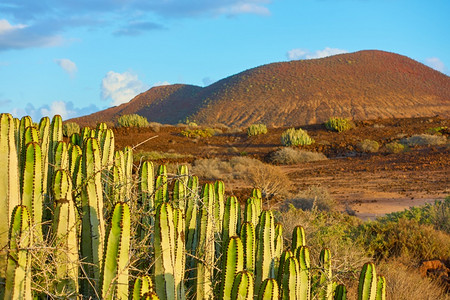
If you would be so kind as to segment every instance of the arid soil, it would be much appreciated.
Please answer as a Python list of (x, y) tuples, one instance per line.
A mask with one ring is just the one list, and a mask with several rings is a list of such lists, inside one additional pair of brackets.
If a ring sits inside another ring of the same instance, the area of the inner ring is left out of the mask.
[[(318, 185), (328, 188), (333, 198), (337, 200), (343, 211), (354, 212), (357, 216), (366, 219), (444, 198), (450, 194), (449, 176), (450, 172), (450, 145), (412, 147), (408, 151), (397, 154), (387, 153), (384, 144), (417, 134), (427, 133), (432, 128), (445, 126), (450, 127), (450, 119), (425, 118), (376, 120), (357, 122), (355, 128), (341, 133), (327, 131), (323, 125), (315, 125), (303, 126), (315, 141), (313, 145), (303, 148), (310, 151), (319, 151), (325, 154), (329, 159), (325, 161), (314, 162), (285, 166), (280, 166), (288, 175), (294, 184), (294, 189), (303, 189), (308, 186)], [(215, 136), (204, 138), (190, 138), (182, 136), (180, 132), (188, 128), (181, 126), (155, 126), (151, 128), (115, 128), (116, 145), (119, 149), (127, 145), (136, 146), (134, 151), (158, 151), (185, 155), (176, 159), (162, 159), (156, 163), (171, 163), (192, 162), (199, 158), (215, 158), (228, 159), (234, 156), (249, 156), (265, 161), (270, 153), (282, 147), (280, 137), (285, 128), (269, 128), (267, 134), (254, 137), (247, 137), (245, 130), (222, 128)], [(375, 140), (381, 145), (380, 150), (375, 153), (362, 153), (357, 147), (357, 143), (365, 139)], [(444, 135), (449, 135), (447, 130)]]

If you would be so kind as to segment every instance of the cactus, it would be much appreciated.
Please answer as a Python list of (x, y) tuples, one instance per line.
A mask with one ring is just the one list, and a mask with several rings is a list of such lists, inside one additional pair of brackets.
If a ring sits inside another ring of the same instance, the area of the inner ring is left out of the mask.
[(292, 243), (291, 250), (294, 251), (298, 248), (302, 246), (306, 246), (306, 235), (303, 227), (299, 225), (295, 227), (292, 234)]
[(244, 222), (250, 222), (256, 227), (258, 223), (258, 217), (259, 219), (258, 211), (256, 203), (256, 201), (259, 201), (255, 198), (251, 197), (249, 198), (248, 198), (245, 205), (244, 214)]
[(235, 275), (239, 272), (243, 270), (244, 266), (244, 254), (242, 241), (238, 236), (233, 236), (228, 239), (228, 243), (224, 249), (222, 260), (222, 272), (220, 288), (220, 295), (219, 299), (230, 299), (233, 284)]
[(376, 295), (375, 299), (378, 300), (385, 300), (386, 298), (386, 280), (384, 276), (380, 275), (377, 278), (377, 284)]
[(105, 253), (103, 261), (103, 267), (101, 281), (100, 285), (102, 293), (102, 299), (119, 299), (128, 300), (128, 270), (129, 258), (130, 236), (130, 212), (128, 204), (120, 202), (115, 205), (112, 217), (108, 237), (105, 246)]
[(235, 277), (232, 288), (231, 296), (230, 300), (253, 300), (254, 296), (253, 289), (254, 291), (254, 282), (252, 273), (249, 272), (245, 270), (244, 271), (238, 272)]
[(115, 140), (113, 131), (110, 129), (104, 129), (103, 131), (102, 129), (99, 138), (100, 146), (102, 150), (102, 158), (101, 156), (102, 162), (102, 169), (109, 169), (112, 167), (114, 158), (114, 140)]
[(283, 273), (281, 289), (281, 299), (285, 300), (294, 299), (304, 299), (306, 298), (301, 298), (299, 293), (300, 291), (300, 277), (299, 264), (297, 259), (293, 256), (288, 257), (284, 263), (283, 269)]
[(36, 142), (29, 142), (26, 146), (23, 158), (22, 159), (24, 166), (23, 170), (21, 187), (22, 187), (21, 193), (22, 197), (22, 205), (26, 206), (31, 216), (31, 222), (35, 227), (36, 237), (38, 240), (42, 240), (42, 234), (43, 234), (41, 225), (43, 216), (42, 182), (42, 155), (40, 145)]
[(24, 149), (26, 144), (25, 143), (24, 137), (26, 129), (27, 128), (33, 125), (32, 120), (30, 116), (23, 116), (20, 120), (19, 127), (16, 138), (16, 146), (19, 164), (20, 167), (22, 165), (21, 156), (22, 149)]
[(331, 300), (333, 295), (332, 275), (331, 262), (331, 256), (329, 248), (324, 248), (321, 252), (319, 258), (320, 276), (319, 280), (320, 290), (319, 295), (319, 299)]
[(260, 216), (260, 219), (256, 229), (257, 245), (256, 250), (255, 267), (255, 291), (258, 291), (261, 283), (267, 278), (272, 277), (273, 279), (273, 268), (275, 247), (274, 243), (275, 239), (274, 236), (275, 232), (274, 217), (272, 211), (263, 211)]
[(187, 191), (187, 185), (184, 180), (180, 178), (176, 178), (173, 189), (173, 205), (177, 208), (182, 209), (184, 212), (185, 206), (185, 202)]
[(197, 228), (198, 234), (197, 257), (201, 259), (197, 263), (196, 290), (196, 295), (197, 299), (213, 299), (212, 279), (214, 263), (214, 233), (213, 229), (214, 217), (213, 211), (214, 197), (214, 188), (212, 184), (205, 184), (202, 193), (202, 202), (199, 210), (198, 229)]
[(173, 209), (171, 203), (162, 203), (157, 207), (155, 221), (155, 235), (154, 239), (155, 263), (155, 289), (157, 294), (160, 299), (177, 299), (177, 297), (174, 274), (175, 272), (174, 267), (175, 245), (175, 233), (173, 217)]
[(196, 250), (198, 242), (197, 222), (198, 206), (198, 177), (194, 176), (190, 176), (188, 180), (187, 199), (186, 203), (185, 216), (185, 247), (188, 254), (186, 258), (186, 269), (189, 274), (187, 277), (186, 287), (191, 287), (193, 283), (192, 277), (193, 279), (195, 276), (194, 267), (195, 269), (195, 262), (194, 255), (196, 254)]
[(279, 298), (279, 287), (277, 281), (273, 278), (266, 278), (262, 283), (260, 289), (258, 293), (258, 300), (278, 300)]
[(124, 158), (125, 163), (124, 167), (125, 171), (124, 173), (125, 183), (125, 195), (127, 200), (131, 199), (133, 184), (132, 176), (133, 166), (133, 151), (131, 147), (128, 146), (124, 148)]
[(169, 198), (168, 189), (168, 182), (167, 175), (158, 175), (156, 179), (155, 190), (155, 205), (157, 206), (161, 204), (162, 203), (168, 202)]
[(145, 294), (150, 292), (154, 292), (154, 287), (151, 279), (149, 275), (144, 275), (136, 278), (133, 288), (132, 295), (132, 300), (141, 300), (141, 299)]
[(280, 258), (283, 252), (284, 247), (283, 242), (283, 228), (281, 223), (277, 223), (276, 225), (275, 223), (275, 252), (274, 256), (278, 258)]
[(80, 133), (73, 133), (70, 137), (69, 139), (71, 144), (74, 145), (78, 145), (76, 146), (82, 147), (83, 145), (83, 141), (80, 135)]
[(289, 257), (293, 257), (294, 255), (292, 251), (288, 250), (285, 251), (284, 250), (279, 260), (279, 266), (277, 276), (277, 281), (279, 286), (281, 287), (282, 285), (284, 271), (284, 267), (285, 263)]
[(336, 300), (346, 300), (347, 298), (347, 291), (344, 285), (342, 284), (340, 284), (335, 288), (334, 295), (333, 299)]
[(31, 245), (32, 239), (30, 228), (30, 216), (26, 207), (26, 206), (18, 205), (14, 209), (11, 216), (11, 222), (9, 234), (9, 245), (8, 258), (6, 272), (6, 281), (4, 295), (4, 299), (23, 299), (30, 300), (32, 299), (31, 290), (31, 255), (28, 249)]
[[(139, 173), (138, 191), (140, 204), (142, 205), (143, 209), (143, 213), (141, 218), (140, 239), (142, 240), (147, 237), (151, 231), (150, 230), (154, 224), (154, 219), (153, 214), (155, 210), (154, 199), (154, 170), (153, 163), (148, 161), (144, 161), (141, 166)], [(149, 241), (153, 241), (150, 235), (149, 237)]]
[(220, 236), (222, 232), (223, 221), (224, 213), (224, 207), (225, 203), (224, 199), (225, 191), (225, 186), (223, 181), (219, 180), (217, 180), (214, 184), (215, 195), (214, 210), (214, 217), (216, 221), (215, 228), (216, 236)]
[[(100, 150), (98, 142), (95, 138), (88, 138), (85, 143), (83, 151), (82, 162), (82, 174), (85, 181), (83, 186), (81, 196), (82, 214), (81, 251), (82, 259), (87, 263), (84, 267), (88, 279), (83, 281), (83, 285), (82, 289), (85, 294), (91, 296), (95, 296), (95, 291), (92, 289), (97, 285), (100, 278), (100, 271), (102, 268), (102, 262), (103, 248), (105, 236), (105, 229), (103, 211), (103, 199), (101, 179), (101, 169)], [(90, 278), (93, 282), (87, 282)]]
[(374, 263), (365, 263), (361, 271), (359, 279), (358, 292), (358, 300), (375, 300), (377, 286), (376, 282), (377, 278)]
[(13, 118), (10, 114), (0, 114), (0, 201), (0, 220), (1, 218), (0, 227), (0, 274), (3, 278), (6, 261), (6, 250), (8, 243), (8, 231), (10, 226), (12, 213), (15, 206), (19, 205), (20, 201), (20, 197), (18, 163), (15, 134), (15, 126)]
[(299, 263), (300, 276), (299, 293), (299, 300), (309, 300), (311, 291), (311, 284), (310, 261), (310, 257), (309, 248), (306, 246), (302, 246), (296, 250), (295, 255)]
[(238, 235), (239, 229), (238, 231), (240, 220), (240, 206), (236, 197), (232, 196), (227, 198), (225, 205), (225, 209), (224, 214), (223, 221), (222, 242), (226, 243), (228, 239), (232, 236)]
[(255, 199), (256, 209), (257, 218), (259, 218), (260, 215), (262, 211), (262, 194), (260, 189), (255, 188), (252, 190), (251, 197)]
[(174, 231), (175, 245), (173, 260), (174, 270), (174, 277), (176, 293), (176, 299), (185, 299), (184, 275), (185, 271), (185, 247), (184, 238), (185, 234), (184, 231), (185, 227), (185, 223), (183, 213), (181, 209), (175, 208), (173, 212)]
[(65, 170), (59, 170), (55, 172), (53, 188), (54, 198), (56, 206), (53, 222), (53, 230), (55, 244), (56, 280), (56, 295), (62, 295), (64, 291), (69, 299), (77, 299), (78, 285), (78, 236), (77, 232), (78, 220), (72, 196), (72, 182)]
[(244, 222), (241, 227), (240, 236), (243, 244), (244, 250), (244, 265), (246, 270), (253, 273), (255, 268), (255, 261), (256, 243), (255, 228), (252, 223), (248, 222)]

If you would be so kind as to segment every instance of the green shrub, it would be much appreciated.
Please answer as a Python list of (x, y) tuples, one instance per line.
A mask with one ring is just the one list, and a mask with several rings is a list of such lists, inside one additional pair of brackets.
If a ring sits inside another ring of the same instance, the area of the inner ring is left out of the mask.
[(270, 154), (269, 161), (276, 164), (296, 164), (306, 162), (311, 162), (315, 161), (326, 160), (327, 158), (323, 153), (300, 150), (298, 150), (291, 148), (282, 148)]
[(402, 144), (394, 141), (394, 142), (389, 143), (385, 145), (387, 152), (392, 153), (400, 153), (404, 151), (405, 151), (405, 146)]
[(65, 122), (63, 126), (63, 134), (65, 137), (69, 137), (74, 133), (79, 133), (80, 131), (80, 127), (77, 123), (71, 122)]
[(427, 146), (444, 145), (447, 141), (447, 137), (442, 135), (421, 134), (419, 135), (414, 135), (410, 137), (406, 138), (405, 138), (400, 141), (401, 143), (411, 147), (420, 146)]
[(300, 128), (299, 129), (291, 128), (289, 129), (288, 129), (282, 133), (281, 138), (282, 145), (287, 146), (309, 145), (315, 142), (314, 141), (308, 134), (307, 131)]
[(214, 129), (210, 128), (205, 128), (207, 129), (189, 129), (181, 131), (181, 135), (186, 137), (193, 138), (204, 138), (213, 136), (215, 133)]
[(437, 135), (442, 135), (442, 133), (446, 131), (448, 132), (448, 127), (446, 126), (438, 126), (440, 127), (429, 128), (427, 131), (428, 134)]
[(253, 124), (249, 126), (247, 130), (247, 134), (250, 138), (250, 136), (254, 136), (262, 134), (266, 134), (267, 132), (267, 128), (265, 124)]
[(379, 143), (375, 141), (367, 139), (365, 139), (357, 144), (357, 147), (360, 151), (368, 153), (373, 153), (378, 151), (380, 146), (379, 147)]
[(149, 124), (148, 120), (144, 117), (137, 114), (126, 114), (128, 115), (123, 115), (118, 118), (117, 123), (119, 127), (147, 127), (150, 125)]
[(335, 117), (331, 117), (329, 120), (324, 123), (325, 126), (328, 130), (333, 131), (342, 132), (350, 129), (354, 127), (354, 124), (350, 120), (343, 118)]

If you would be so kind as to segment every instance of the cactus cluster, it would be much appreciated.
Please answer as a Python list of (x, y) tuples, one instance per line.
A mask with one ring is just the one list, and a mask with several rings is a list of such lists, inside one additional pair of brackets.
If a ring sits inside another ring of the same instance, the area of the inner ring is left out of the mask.
[[(103, 123), (95, 129), (85, 128), (63, 141), (61, 117), (43, 118), (37, 129), (28, 117), (18, 120), (7, 114), (1, 114), (0, 119), (0, 165), (5, 170), (0, 176), (0, 210), (6, 222), (2, 222), (0, 234), (2, 270), (6, 283), (1, 287), (4, 299), (58, 298), (133, 299), (281, 299), (346, 299), (346, 288), (334, 281), (331, 264), (331, 252), (327, 249), (321, 250), (319, 267), (312, 267), (304, 229), (300, 226), (295, 227), (290, 244), (283, 240), (283, 227), (276, 223), (273, 211), (263, 209), (261, 192), (254, 188), (243, 209), (235, 196), (225, 197), (225, 184), (221, 181), (199, 185), (198, 177), (190, 175), (186, 166), (181, 166), (175, 175), (168, 174), (166, 166), (161, 165), (156, 169), (152, 162), (146, 161), (134, 172), (132, 149), (114, 150), (114, 133)], [(366, 264), (361, 271), (358, 299), (384, 299), (385, 287), (384, 277), (376, 275), (373, 264)], [(47, 243), (54, 250), (47, 258), (54, 282), (43, 291), (33, 280), (38, 277), (39, 267), (33, 262), (32, 247)]]

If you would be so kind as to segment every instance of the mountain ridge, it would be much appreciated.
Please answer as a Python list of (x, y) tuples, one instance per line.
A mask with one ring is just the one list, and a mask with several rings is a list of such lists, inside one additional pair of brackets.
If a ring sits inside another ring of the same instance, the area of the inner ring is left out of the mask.
[(120, 115), (134, 113), (147, 117), (151, 121), (174, 124), (187, 119), (202, 124), (222, 123), (231, 126), (245, 126), (260, 122), (270, 126), (296, 126), (320, 123), (332, 116), (348, 117), (357, 120), (382, 118), (419, 117), (439, 115), (446, 118), (450, 117), (450, 77), (409, 58), (398, 54), (377, 50), (364, 50), (358, 52), (342, 54), (317, 59), (272, 63), (252, 68), (220, 80), (206, 87), (178, 84), (155, 87), (135, 97), (127, 103), (86, 116), (70, 120), (84, 125), (91, 125), (101, 121), (115, 122)]

